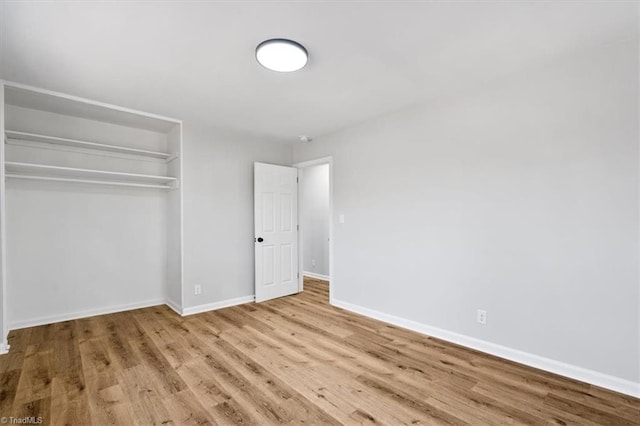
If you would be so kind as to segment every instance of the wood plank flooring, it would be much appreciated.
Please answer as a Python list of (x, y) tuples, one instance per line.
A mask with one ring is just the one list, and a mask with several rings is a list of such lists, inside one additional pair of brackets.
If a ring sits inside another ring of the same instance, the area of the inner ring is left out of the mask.
[(476, 352), (334, 308), (328, 304), (328, 285), (323, 281), (308, 279), (304, 293), (259, 304), (250, 304), (182, 318), (165, 306), (161, 306), (13, 331), (10, 335), (11, 353), (0, 357), (0, 417), (42, 416), (43, 424), (100, 425), (278, 424), (283, 423), (335, 424), (521, 424), (640, 425), (640, 400)]

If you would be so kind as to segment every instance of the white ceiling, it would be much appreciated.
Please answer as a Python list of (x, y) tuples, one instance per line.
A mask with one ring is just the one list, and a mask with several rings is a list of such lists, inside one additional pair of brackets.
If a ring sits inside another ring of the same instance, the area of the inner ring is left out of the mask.
[[(385, 113), (456, 91), (462, 91), (569, 51), (638, 36), (638, 2), (569, 2), (496, 2), (342, 1), (160, 2), (140, 1), (118, 2), (16, 2), (0, 0), (1, 23), (0, 70), (4, 79), (191, 121), (258, 134), (270, 139), (293, 141), (303, 134), (315, 137)], [(265, 70), (254, 59), (254, 48), (260, 41), (276, 37), (290, 38), (304, 44), (310, 53), (310, 64), (300, 72), (285, 74)]]

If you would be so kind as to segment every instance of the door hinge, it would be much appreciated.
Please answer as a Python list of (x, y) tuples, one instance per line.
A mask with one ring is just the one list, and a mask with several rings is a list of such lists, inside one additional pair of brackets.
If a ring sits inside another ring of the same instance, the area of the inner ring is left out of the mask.
[(297, 231), (299, 231), (299, 225), (297, 225)]
[(299, 183), (299, 177), (297, 177), (296, 180), (297, 183)]

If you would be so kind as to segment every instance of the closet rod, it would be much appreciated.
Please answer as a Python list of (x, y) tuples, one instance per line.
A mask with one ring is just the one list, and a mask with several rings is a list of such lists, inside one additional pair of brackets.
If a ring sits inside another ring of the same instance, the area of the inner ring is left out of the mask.
[(115, 186), (144, 188), (159, 189), (172, 189), (172, 186), (163, 185), (143, 184), (122, 182), (91, 180), (82, 179), (62, 178), (30, 175), (14, 174), (6, 173), (5, 178), (11, 178), (33, 180), (55, 181), (64, 182), (82, 183)]
[(92, 149), (101, 151), (110, 152), (121, 153), (160, 159), (169, 159), (173, 154), (163, 152), (153, 151), (108, 144), (58, 137), (10, 130), (5, 130), (5, 143), (7, 138), (15, 140), (29, 141), (67, 146)]

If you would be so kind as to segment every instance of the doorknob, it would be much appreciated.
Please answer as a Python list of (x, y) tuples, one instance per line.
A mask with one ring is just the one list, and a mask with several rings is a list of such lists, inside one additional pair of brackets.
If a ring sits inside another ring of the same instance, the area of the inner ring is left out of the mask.
[(264, 241), (265, 240), (261, 237), (258, 237), (257, 240), (257, 242), (261, 242), (260, 243)]

